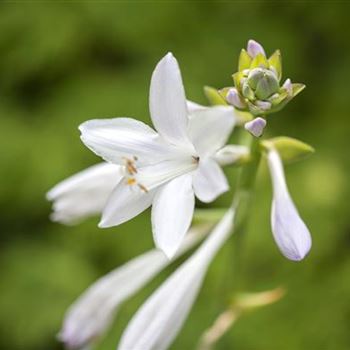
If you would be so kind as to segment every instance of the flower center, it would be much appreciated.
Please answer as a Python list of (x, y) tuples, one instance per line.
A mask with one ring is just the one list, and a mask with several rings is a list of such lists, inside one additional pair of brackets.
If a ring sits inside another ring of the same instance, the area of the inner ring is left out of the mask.
[(124, 157), (125, 163), (126, 176), (125, 174), (126, 181), (126, 185), (131, 186), (138, 186), (143, 192), (147, 193), (148, 189), (142, 184), (138, 182), (137, 177), (138, 170), (137, 169), (136, 163), (138, 159), (136, 156), (133, 156), (132, 159)]

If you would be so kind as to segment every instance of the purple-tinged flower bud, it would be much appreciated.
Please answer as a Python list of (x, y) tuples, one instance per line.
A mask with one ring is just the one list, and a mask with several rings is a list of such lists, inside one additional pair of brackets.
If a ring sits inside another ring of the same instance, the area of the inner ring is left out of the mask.
[(259, 109), (263, 111), (267, 111), (271, 108), (272, 104), (271, 102), (267, 101), (259, 101), (259, 100), (255, 102), (255, 104)]
[(273, 198), (271, 214), (271, 221), (273, 236), (282, 254), (289, 259), (295, 261), (300, 261), (306, 256), (311, 248), (312, 242), (310, 232), (301, 218), (291, 198), (286, 184), (282, 162), (278, 153), (273, 147), (268, 152), (267, 156), (273, 187)]
[(236, 88), (230, 88), (226, 96), (226, 98), (227, 102), (235, 107), (241, 109), (245, 108), (245, 104), (241, 97), (240, 97)]
[(253, 58), (257, 55), (259, 54), (263, 54), (266, 58), (266, 56), (265, 52), (262, 46), (257, 42), (253, 40), (249, 40), (247, 46), (247, 51), (249, 55)]
[(249, 132), (254, 136), (256, 137), (260, 137), (263, 133), (264, 128), (266, 127), (266, 120), (260, 117), (258, 117), (253, 120), (248, 122), (244, 125), (245, 129)]
[(286, 90), (289, 96), (292, 96), (293, 94), (293, 87), (292, 83), (290, 79), (287, 79), (284, 83), (282, 87)]

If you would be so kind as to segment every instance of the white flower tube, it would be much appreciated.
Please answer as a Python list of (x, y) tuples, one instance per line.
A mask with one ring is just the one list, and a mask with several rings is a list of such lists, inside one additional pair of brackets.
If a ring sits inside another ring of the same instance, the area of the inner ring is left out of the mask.
[(282, 162), (278, 153), (274, 148), (268, 151), (267, 157), (273, 186), (273, 198), (271, 214), (271, 221), (273, 236), (280, 250), (284, 256), (291, 260), (298, 261), (302, 260), (308, 253), (312, 244), (310, 232), (301, 218), (291, 198), (286, 184)]
[(47, 199), (53, 202), (53, 212), (50, 219), (66, 224), (73, 224), (88, 216), (101, 213), (113, 189), (120, 181), (123, 175), (121, 166), (104, 162), (90, 167), (70, 177), (59, 183), (47, 193)]
[[(160, 250), (154, 249), (135, 258), (101, 278), (88, 288), (84, 293), (67, 311), (59, 338), (69, 349), (80, 349), (91, 343), (99, 336), (105, 332), (114, 318), (118, 308), (124, 301), (132, 296), (157, 274), (171, 262)], [(203, 225), (190, 230), (176, 256), (177, 257), (184, 253), (195, 245), (203, 236), (207, 231), (207, 225)]]
[(211, 234), (196, 252), (183, 264), (154, 292), (133, 317), (123, 334), (118, 349), (121, 350), (163, 350), (168, 348), (180, 330), (193, 304), (201, 285), (209, 264), (217, 252), (232, 232), (233, 219), (234, 213), (231, 208), (216, 226)]

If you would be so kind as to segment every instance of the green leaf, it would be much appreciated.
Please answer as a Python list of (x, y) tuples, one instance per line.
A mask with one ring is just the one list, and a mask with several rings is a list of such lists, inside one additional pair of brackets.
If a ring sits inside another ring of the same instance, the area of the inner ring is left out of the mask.
[(261, 146), (267, 151), (272, 148), (276, 149), (284, 162), (289, 163), (293, 162), (298, 161), (310, 155), (315, 152), (313, 147), (299, 140), (292, 138), (284, 136), (278, 137), (261, 141)]
[(282, 90), (280, 93), (276, 94), (276, 97), (272, 96), (269, 100), (272, 104), (274, 106), (276, 106), (283, 102), (288, 96), (288, 94), (287, 92)]
[(278, 80), (280, 81), (282, 76), (282, 62), (280, 50), (276, 50), (270, 57), (268, 60), (269, 64), (273, 67), (274, 67), (277, 73)]
[(269, 67), (269, 63), (267, 59), (264, 55), (260, 53), (261, 54), (256, 55), (252, 61), (250, 67), (250, 69), (258, 68), (259, 67), (264, 68), (268, 68)]
[(218, 90), (212, 87), (208, 86), (204, 86), (204, 93), (208, 100), (211, 106), (212, 105), (227, 105), (226, 101), (225, 100), (221, 95)]
[(252, 59), (249, 55), (245, 49), (242, 49), (240, 53), (238, 67), (238, 71), (243, 71), (241, 70), (249, 69)]
[(294, 97), (299, 94), (302, 90), (304, 90), (306, 86), (304, 84), (298, 83), (293, 83), (292, 85), (293, 97)]
[(232, 75), (232, 76), (234, 83), (234, 84), (238, 91), (242, 90), (241, 89), (241, 79), (245, 77), (243, 72), (236, 72), (236, 73)]

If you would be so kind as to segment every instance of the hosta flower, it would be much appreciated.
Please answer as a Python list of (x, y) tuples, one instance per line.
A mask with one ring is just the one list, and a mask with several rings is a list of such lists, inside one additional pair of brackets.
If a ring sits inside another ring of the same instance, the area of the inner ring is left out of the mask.
[(305, 85), (296, 83), (292, 84), (289, 78), (281, 85), (282, 72), (281, 55), (278, 49), (267, 59), (264, 48), (254, 40), (248, 40), (247, 50), (242, 49), (239, 60), (238, 72), (233, 75), (235, 87), (223, 89), (221, 92), (228, 103), (241, 110), (247, 110), (256, 115), (263, 115), (277, 111), (281, 109), (295, 96), (304, 89)]
[[(53, 202), (53, 212), (50, 217), (54, 221), (60, 222), (64, 224), (75, 224), (79, 222), (83, 219), (92, 215), (101, 214), (112, 191), (122, 178), (124, 174), (123, 166), (104, 162), (92, 166), (62, 181), (52, 188), (47, 194), (47, 199)], [(216, 162), (222, 166), (232, 164), (249, 155), (249, 151), (246, 146), (234, 145), (227, 145), (216, 152), (215, 157)], [(187, 106), (190, 116), (199, 110), (203, 111), (207, 109), (212, 110), (211, 107), (207, 107), (187, 100)]]
[[(160, 250), (154, 249), (135, 258), (101, 278), (88, 288), (84, 293), (69, 309), (66, 314), (62, 328), (59, 334), (59, 338), (69, 349), (80, 349), (92, 343), (106, 331), (115, 317), (119, 307), (126, 300), (131, 297), (160, 271), (172, 262)], [(201, 226), (191, 229), (186, 236), (183, 243), (178, 251), (177, 256), (181, 255), (191, 248), (203, 237), (206, 227)]]
[(195, 253), (172, 274), (149, 298), (141, 307), (132, 319), (123, 334), (118, 349), (122, 350), (164, 350), (169, 347), (180, 330), (192, 306), (200, 288), (206, 273), (208, 266), (217, 252), (232, 232), (232, 228), (234, 212), (230, 209), (214, 229), (210, 235)]
[(301, 218), (291, 198), (286, 184), (282, 162), (278, 153), (275, 149), (271, 148), (267, 154), (268, 161), (273, 187), (273, 198), (271, 214), (271, 222), (273, 235), (278, 246), (283, 255), (291, 260), (300, 261), (308, 254), (312, 244), (310, 232)]
[(81, 138), (85, 145), (108, 162), (123, 166), (124, 175), (111, 194), (103, 211), (100, 227), (108, 227), (120, 224), (134, 217), (152, 205), (152, 225), (155, 243), (169, 257), (174, 255), (190, 225), (193, 215), (195, 195), (203, 202), (211, 202), (229, 188), (226, 178), (215, 158), (215, 154), (224, 146), (234, 126), (235, 121), (232, 107), (222, 106), (199, 109), (192, 113), (188, 112), (181, 74), (176, 60), (169, 52), (158, 64), (153, 73), (150, 90), (150, 112), (153, 123), (157, 132), (142, 122), (129, 118), (121, 118), (87, 121), (80, 126)]
[(72, 176), (61, 182), (51, 189), (47, 194), (47, 199), (53, 202), (53, 212), (51, 215), (51, 220), (69, 224), (73, 224), (88, 216), (101, 213), (113, 189), (123, 177), (123, 172), (121, 166), (104, 162), (90, 167)]

